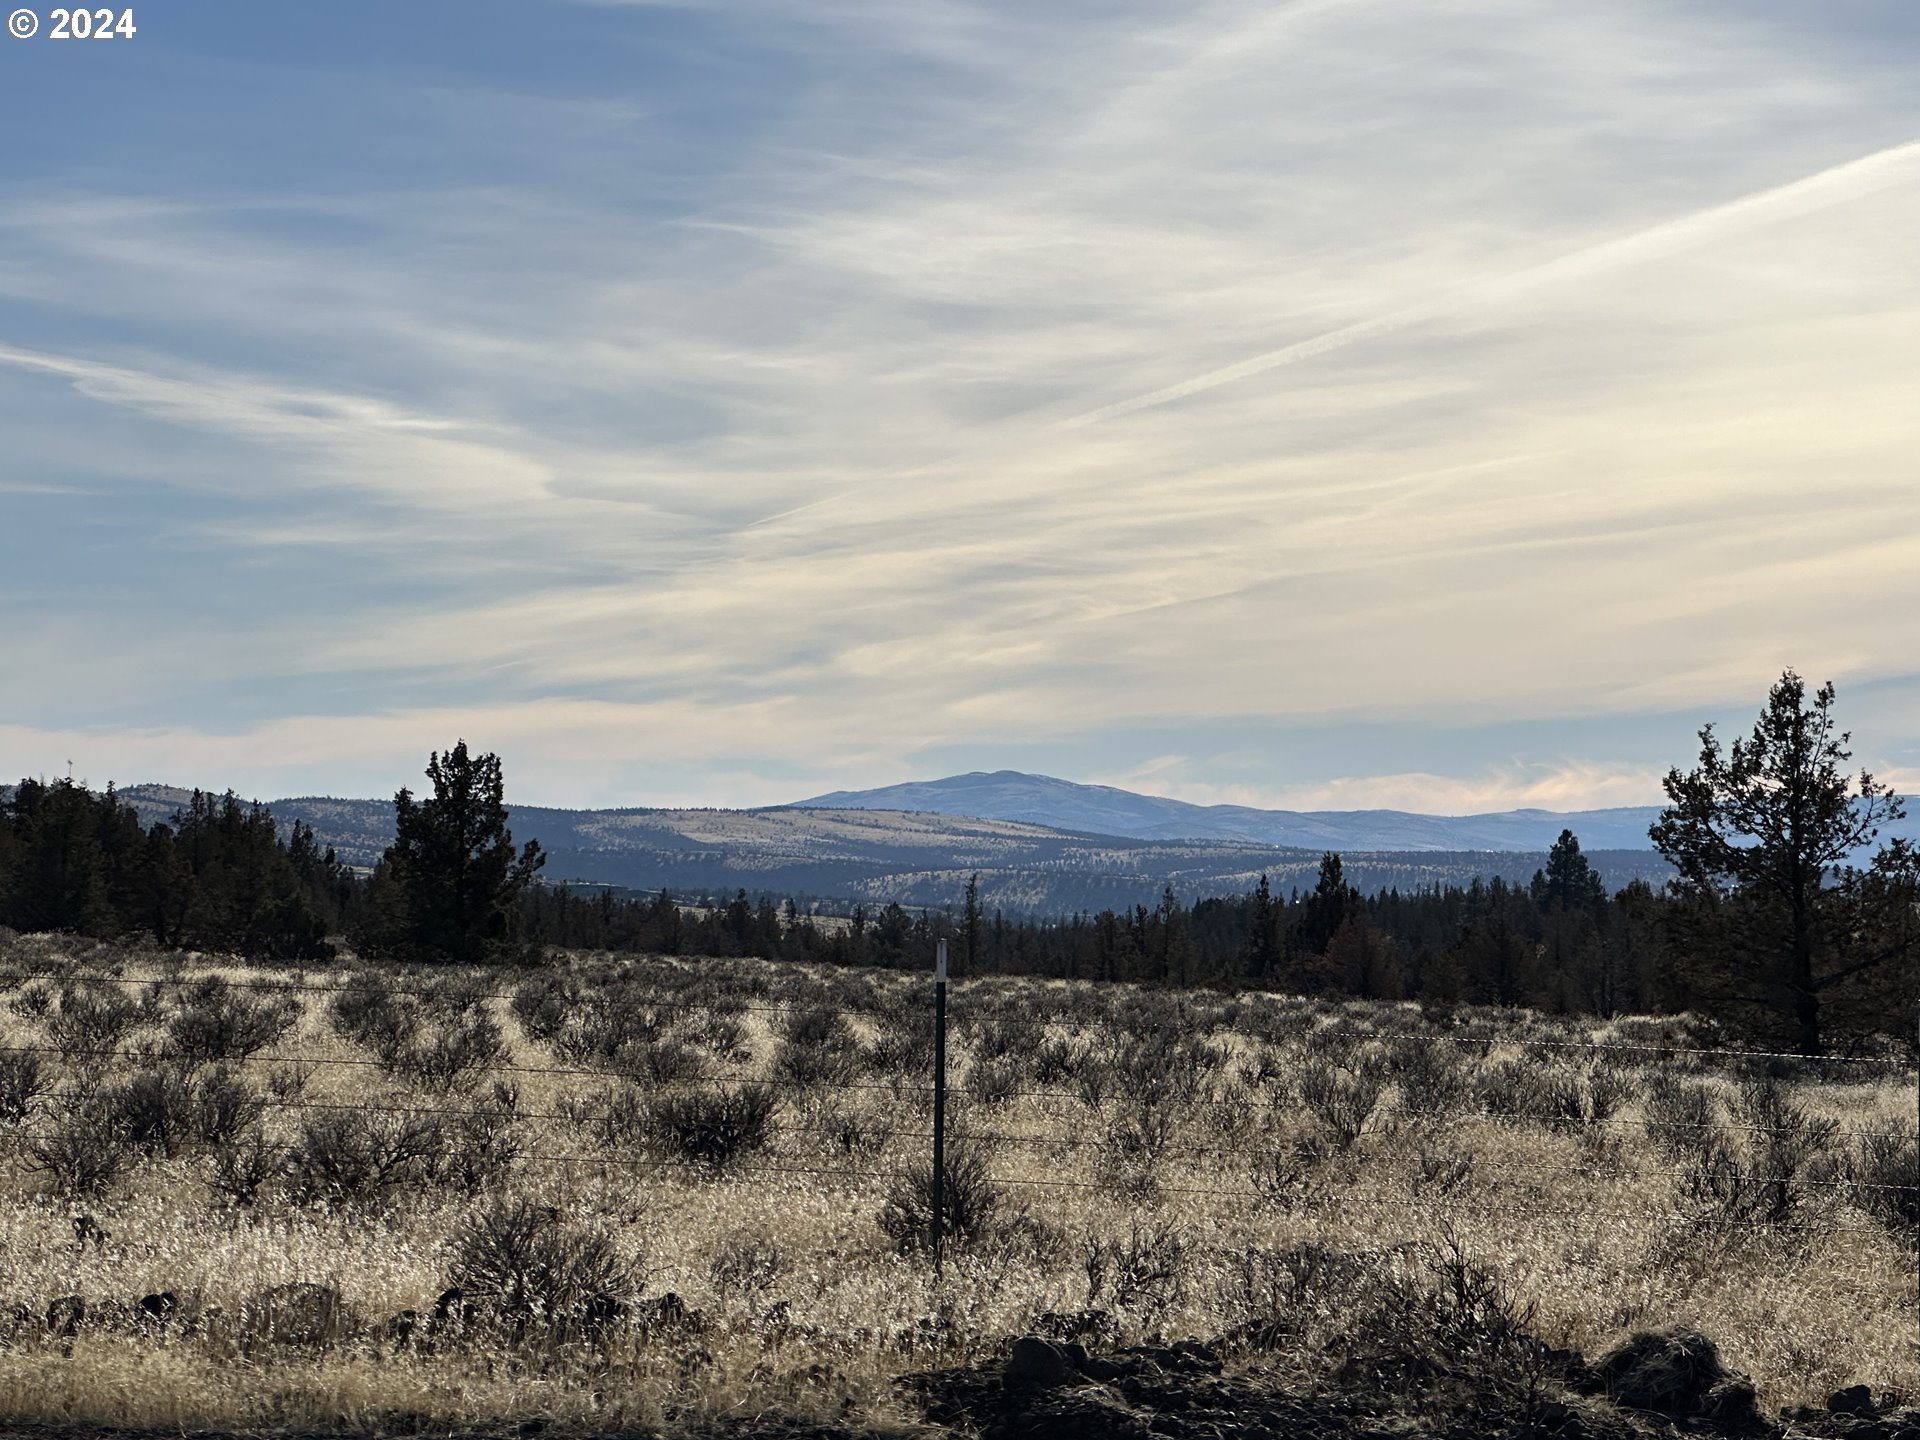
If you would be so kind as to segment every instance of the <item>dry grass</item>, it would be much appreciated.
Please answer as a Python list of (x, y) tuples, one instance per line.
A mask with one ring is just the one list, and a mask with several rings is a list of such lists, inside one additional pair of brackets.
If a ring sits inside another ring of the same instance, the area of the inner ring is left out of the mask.
[[(1686, 1184), (1695, 1151), (1661, 1149), (1644, 1128), (1650, 1077), (1664, 1071), (1705, 1085), (1739, 1169), (1743, 1071), (1701, 1055), (1534, 1047), (1531, 1040), (1684, 1045), (1685, 1026), (1637, 1020), (1602, 1025), (1472, 1011), (1439, 1030), (1414, 1007), (1335, 1005), (1270, 996), (1177, 996), (1033, 981), (973, 981), (952, 996), (953, 1130), (982, 1140), (1002, 1200), (985, 1239), (951, 1257), (942, 1288), (880, 1226), (897, 1174), (924, 1160), (928, 1111), (910, 1029), (926, 998), (920, 978), (732, 962), (559, 960), (555, 972), (576, 981), (559, 1029), (535, 1041), (500, 997), (426, 1007), (414, 1019), (420, 1044), (484, 1012), (500, 1027), (507, 1064), (587, 1073), (467, 1074), (443, 1094), (340, 1031), (329, 994), (301, 993), (294, 1028), (236, 1072), (273, 1103), (261, 1124), (270, 1147), (295, 1144), (303, 1123), (364, 1108), (497, 1110), (496, 1078), (519, 1087), (506, 1132), (519, 1153), (470, 1194), (445, 1164), (472, 1139), (443, 1135), (441, 1153), (374, 1194), (299, 1205), (277, 1173), (252, 1206), (234, 1207), (211, 1189), (212, 1148), (188, 1134), (169, 1154), (141, 1155), (100, 1195), (70, 1195), (26, 1166), (24, 1137), (58, 1129), (68, 1100), (152, 1068), (197, 1085), (210, 1067), (172, 1059), (166, 1036), (186, 993), (184, 979), (344, 985), (364, 970), (272, 972), (211, 960), (88, 950), (33, 936), (10, 941), (0, 969), (44, 977), (0, 991), (0, 1042), (48, 1046), (61, 987), (106, 973), (145, 1008), (116, 1046), (149, 1059), (44, 1056), (53, 1088), (22, 1121), (0, 1124), (0, 1368), (0, 1415), (191, 1426), (358, 1425), (409, 1417), (453, 1423), (524, 1417), (655, 1425), (761, 1412), (888, 1417), (898, 1372), (984, 1354), (1046, 1313), (1103, 1308), (1121, 1337), (1215, 1335), (1268, 1324), (1269, 1360), (1312, 1368), (1351, 1320), (1336, 1292), (1276, 1295), (1248, 1278), (1306, 1243), (1380, 1257), (1417, 1257), (1455, 1243), (1534, 1308), (1537, 1334), (1591, 1352), (1636, 1327), (1689, 1322), (1712, 1336), (1772, 1405), (1819, 1400), (1845, 1382), (1915, 1393), (1913, 1236), (1868, 1215), (1847, 1180), (1862, 1130), (1877, 1121), (1911, 1124), (1911, 1089), (1898, 1070), (1787, 1076), (1790, 1101), (1840, 1127), (1795, 1178), (1790, 1226), (1738, 1225)], [(385, 1327), (403, 1310), (427, 1317), (454, 1268), (455, 1236), (502, 1195), (537, 1199), (566, 1227), (606, 1234), (630, 1274), (630, 1319), (599, 1331), (565, 1323), (397, 1347)], [(778, 1073), (783, 1044), (829, 1047), (827, 1061), (786, 1061), (839, 1082), (784, 1085), (770, 1146), (719, 1166), (683, 1164), (648, 1130), (648, 1104), (662, 1096)], [(248, 1335), (248, 1308), (275, 1285), (337, 1286), (351, 1317), (326, 1344), (294, 1346)], [(71, 1337), (47, 1331), (48, 1304), (81, 1295), (92, 1318)], [(848, 1031), (822, 1041), (783, 1009), (851, 1011)], [(180, 1301), (168, 1326), (139, 1328), (129, 1307), (160, 1290)], [(671, 1291), (698, 1315), (692, 1327), (645, 1323), (648, 1304)], [(424, 977), (510, 993), (525, 976)], [(99, 1244), (75, 1234), (82, 1212), (108, 1234)], [(1439, 1035), (1421, 1057), (1395, 1036)], [(699, 1081), (643, 1077), (692, 1064)]]

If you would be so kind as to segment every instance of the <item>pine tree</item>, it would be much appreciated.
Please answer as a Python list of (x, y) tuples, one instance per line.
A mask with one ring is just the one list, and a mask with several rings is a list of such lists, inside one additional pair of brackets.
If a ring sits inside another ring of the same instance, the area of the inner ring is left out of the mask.
[(1710, 723), (1700, 731), (1699, 763), (1690, 773), (1672, 768), (1663, 783), (1670, 803), (1649, 832), (1656, 846), (1675, 867), (1677, 982), (1686, 996), (1733, 1009), (1808, 1056), (1822, 1053), (1824, 1007), (1830, 993), (1914, 952), (1913, 900), (1920, 891), (1914, 852), (1898, 839), (1879, 849), (1863, 871), (1853, 861), (1877, 840), (1882, 825), (1905, 816), (1901, 799), (1865, 771), (1849, 779), (1850, 735), (1836, 728), (1833, 685), (1825, 683), (1809, 701), (1802, 678), (1788, 669), (1774, 686), (1752, 732), (1723, 751)]
[(1279, 959), (1280, 912), (1273, 902), (1268, 876), (1263, 872), (1249, 899), (1244, 971), (1248, 978), (1257, 981), (1266, 980), (1277, 967)]

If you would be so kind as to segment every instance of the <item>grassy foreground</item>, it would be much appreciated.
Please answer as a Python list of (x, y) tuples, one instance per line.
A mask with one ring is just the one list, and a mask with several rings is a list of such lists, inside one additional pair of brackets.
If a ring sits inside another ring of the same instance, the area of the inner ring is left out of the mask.
[(1352, 1353), (1356, 1273), (1424, 1294), (1459, 1282), (1551, 1344), (1593, 1351), (1638, 1327), (1691, 1323), (1754, 1379), (1767, 1406), (1816, 1401), (1845, 1383), (1920, 1392), (1915, 1362), (1913, 1085), (1901, 1064), (1782, 1062), (1708, 1054), (1694, 1026), (1666, 1020), (1560, 1021), (1534, 1015), (993, 979), (954, 987), (949, 1055), (953, 1246), (938, 1284), (925, 1252), (931, 990), (923, 977), (742, 962), (559, 956), (541, 973), (281, 970), (13, 936), (1, 954), (0, 1147), (0, 1417), (196, 1427), (470, 1424), (519, 1419), (673, 1427), (760, 1413), (905, 1421), (896, 1374), (985, 1356), (1035, 1328), (1100, 1343), (1225, 1335), (1240, 1356), (1311, 1379)]

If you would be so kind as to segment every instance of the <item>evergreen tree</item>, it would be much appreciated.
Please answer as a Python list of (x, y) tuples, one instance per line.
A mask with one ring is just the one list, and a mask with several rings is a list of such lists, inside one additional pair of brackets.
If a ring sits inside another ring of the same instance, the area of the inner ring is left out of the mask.
[(375, 947), (417, 958), (473, 963), (488, 958), (513, 938), (524, 893), (545, 861), (537, 841), (529, 841), (516, 854), (508, 824), (500, 760), (492, 753), (471, 757), (463, 739), (450, 752), (431, 754), (426, 772), (435, 790), (432, 798), (416, 802), (405, 787), (395, 795), (396, 841), (383, 855), (379, 870), (391, 892)]
[(1247, 919), (1247, 936), (1243, 968), (1246, 976), (1257, 982), (1267, 980), (1279, 963), (1281, 913), (1274, 903), (1267, 874), (1263, 872), (1249, 899)]
[(1310, 989), (1323, 972), (1314, 962), (1324, 956), (1334, 937), (1348, 921), (1363, 911), (1364, 901), (1358, 889), (1345, 880), (1341, 858), (1337, 853), (1328, 852), (1322, 857), (1314, 890), (1308, 893), (1300, 903), (1288, 936), (1290, 968), (1297, 982)]
[(1532, 895), (1535, 905), (1543, 910), (1567, 911), (1598, 906), (1607, 898), (1604, 883), (1581, 850), (1577, 838), (1570, 829), (1564, 829), (1549, 851), (1547, 867), (1536, 871), (1532, 883)]
[(978, 873), (971, 874), (964, 891), (962, 938), (964, 942), (963, 967), (958, 973), (962, 976), (972, 976), (982, 972), (980, 951), (982, 918), (978, 890)]
[(1700, 761), (1692, 771), (1670, 770), (1663, 783), (1670, 803), (1649, 832), (1656, 846), (1678, 871), (1672, 917), (1681, 963), (1674, 972), (1682, 994), (1729, 1009), (1808, 1056), (1822, 1053), (1824, 1006), (1830, 992), (1912, 952), (1912, 904), (1917, 888), (1914, 852), (1900, 840), (1879, 848), (1864, 871), (1853, 860), (1877, 840), (1881, 825), (1904, 816), (1901, 799), (1865, 771), (1849, 779), (1850, 735), (1836, 729), (1833, 684), (1823, 685), (1809, 701), (1802, 678), (1789, 669), (1773, 687), (1752, 732), (1723, 751), (1710, 723), (1700, 731)]

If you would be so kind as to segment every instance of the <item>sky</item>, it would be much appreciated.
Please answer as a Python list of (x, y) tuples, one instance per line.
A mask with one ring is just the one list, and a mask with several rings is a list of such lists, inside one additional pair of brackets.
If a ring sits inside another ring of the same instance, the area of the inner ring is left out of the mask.
[(457, 738), (501, 755), (510, 799), (555, 805), (752, 805), (976, 769), (1020, 768), (1202, 802), (1459, 812), (1653, 803), (1704, 722), (1744, 730), (1783, 668), (1835, 684), (1858, 762), (1920, 791), (1920, 6), (1771, 0), (1545, 5), (1532, 0), (983, 4), (944, 0), (731, 0), (727, 4), (176, 1), (135, 6), (132, 37), (0, 40), (0, 650), (0, 773), (233, 788), (248, 796), (390, 794)]

